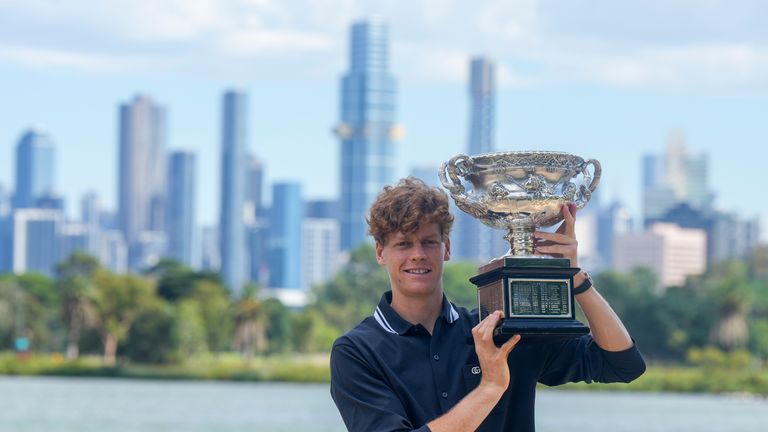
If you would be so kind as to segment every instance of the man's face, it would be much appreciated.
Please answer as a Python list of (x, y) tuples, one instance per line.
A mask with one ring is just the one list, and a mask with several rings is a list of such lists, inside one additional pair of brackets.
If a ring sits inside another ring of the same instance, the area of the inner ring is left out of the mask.
[(442, 288), (442, 277), (443, 261), (450, 259), (450, 239), (443, 240), (438, 223), (421, 223), (416, 231), (407, 235), (400, 232), (394, 233), (388, 236), (384, 245), (376, 243), (376, 254), (378, 263), (387, 269), (393, 293), (410, 297), (427, 296)]

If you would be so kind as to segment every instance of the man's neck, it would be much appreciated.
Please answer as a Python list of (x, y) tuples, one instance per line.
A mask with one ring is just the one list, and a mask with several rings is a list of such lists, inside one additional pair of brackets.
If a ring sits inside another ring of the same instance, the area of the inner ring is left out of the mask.
[(431, 335), (433, 332), (434, 325), (441, 312), (442, 308), (443, 291), (440, 289), (428, 297), (404, 297), (393, 291), (391, 306), (402, 318), (413, 324), (421, 324)]

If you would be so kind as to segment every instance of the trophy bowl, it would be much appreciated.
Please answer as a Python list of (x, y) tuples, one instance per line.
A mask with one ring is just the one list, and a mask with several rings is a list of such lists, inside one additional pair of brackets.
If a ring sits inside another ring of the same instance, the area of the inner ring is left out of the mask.
[(489, 226), (507, 231), (505, 238), (511, 243), (507, 254), (493, 260), (479, 268), (479, 274), (469, 279), (478, 288), (478, 314), (480, 321), (493, 311), (502, 310), (504, 318), (494, 331), (494, 338), (498, 344), (516, 334), (524, 335), (523, 341), (534, 342), (576, 337), (586, 334), (590, 330), (575, 318), (573, 286), (574, 276), (581, 269), (572, 267), (569, 259), (533, 255), (533, 233), (536, 228), (553, 226), (563, 220), (562, 205), (574, 204), (583, 209), (600, 181), (601, 165), (595, 158), (587, 160), (569, 153), (537, 151), (516, 151), (481, 154), (476, 156), (458, 155), (443, 164), (439, 172), (440, 180), (460, 209)]
[(459, 154), (442, 164), (439, 174), (440, 181), (450, 194), (459, 208), (489, 226), (507, 231), (505, 237), (510, 243), (510, 249), (505, 256), (533, 257), (533, 231), (537, 228), (553, 226), (563, 220), (562, 205), (573, 203), (580, 209), (584, 207), (599, 183), (601, 174), (601, 164), (595, 159), (585, 159), (568, 153), (545, 151), (512, 151), (489, 153), (473, 156)]

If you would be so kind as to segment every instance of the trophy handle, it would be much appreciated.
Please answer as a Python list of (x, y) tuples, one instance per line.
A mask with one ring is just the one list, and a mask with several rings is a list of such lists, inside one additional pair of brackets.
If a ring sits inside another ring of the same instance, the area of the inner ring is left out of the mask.
[(464, 175), (468, 171), (464, 164), (465, 163), (472, 165), (472, 158), (462, 154), (460, 154), (455, 156), (445, 163), (443, 163), (438, 173), (438, 176), (442, 184), (451, 194), (455, 199), (457, 195), (464, 198), (465, 189), (460, 180), (458, 175)]
[[(600, 162), (595, 159), (590, 159), (585, 162), (582, 172), (585, 177), (586, 182), (590, 182), (588, 187), (583, 185), (580, 188), (578, 197), (575, 201), (578, 209), (582, 209), (589, 201), (591, 197), (591, 193), (596, 189), (600, 181), (602, 171)], [(593, 174), (590, 176), (587, 170), (589, 165), (593, 165)]]

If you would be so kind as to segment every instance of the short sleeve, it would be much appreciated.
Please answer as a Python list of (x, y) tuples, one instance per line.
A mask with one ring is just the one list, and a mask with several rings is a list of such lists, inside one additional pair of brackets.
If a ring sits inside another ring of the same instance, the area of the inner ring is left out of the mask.
[(331, 353), (330, 365), (331, 375), (331, 395), (337, 407), (348, 430), (354, 432), (379, 432), (411, 431), (426, 432), (430, 430), (427, 425), (412, 425), (407, 417), (404, 407), (394, 392), (377, 371), (365, 361), (354, 344), (342, 338), (335, 343)]

